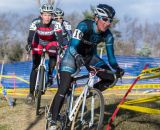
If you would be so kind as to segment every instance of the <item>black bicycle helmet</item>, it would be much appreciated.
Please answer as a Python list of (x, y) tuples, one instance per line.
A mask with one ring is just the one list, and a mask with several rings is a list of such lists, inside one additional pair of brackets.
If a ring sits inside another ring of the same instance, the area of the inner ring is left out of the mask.
[(95, 16), (99, 16), (106, 17), (113, 18), (115, 14), (115, 10), (110, 6), (105, 4), (100, 4), (95, 8), (94, 12)]
[(59, 16), (63, 17), (64, 15), (64, 11), (58, 8), (56, 8), (53, 13), (55, 17)]

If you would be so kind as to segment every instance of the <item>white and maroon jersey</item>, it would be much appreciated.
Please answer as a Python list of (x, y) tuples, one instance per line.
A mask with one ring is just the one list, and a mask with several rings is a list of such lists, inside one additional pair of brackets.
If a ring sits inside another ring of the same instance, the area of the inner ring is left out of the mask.
[(37, 17), (39, 18), (34, 19), (31, 24), (29, 29), (28, 44), (32, 44), (32, 42), (35, 42), (39, 44), (46, 45), (50, 42), (55, 41), (59, 42), (59, 44), (63, 43), (62, 28), (61, 23), (58, 22), (52, 19), (50, 23), (48, 24), (43, 24), (42, 21), (41, 17)]

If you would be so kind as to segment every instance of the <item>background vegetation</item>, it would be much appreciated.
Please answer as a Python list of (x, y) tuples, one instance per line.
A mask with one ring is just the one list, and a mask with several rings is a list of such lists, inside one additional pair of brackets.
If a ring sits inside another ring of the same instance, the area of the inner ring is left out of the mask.
[[(132, 18), (128, 16), (124, 16), (124, 18), (120, 20), (116, 18), (114, 19), (113, 24), (111, 29), (114, 35), (115, 39), (115, 54), (118, 55), (126, 55), (130, 56), (132, 55), (154, 57), (158, 57), (160, 56), (160, 52), (158, 51), (160, 48), (160, 34), (160, 23), (157, 23), (153, 24), (146, 22), (142, 23), (141, 24), (137, 18)], [(0, 13), (0, 61), (5, 60), (5, 62), (24, 61), (26, 56), (26, 52), (24, 48), (27, 43), (28, 32), (29, 26), (32, 20), (38, 16), (31, 14), (26, 15), (28, 16), (22, 16), (9, 12), (7, 13)], [(65, 18), (67, 20), (71, 23), (72, 27), (73, 31), (74, 30), (78, 23), (82, 20), (86, 18), (93, 18), (92, 11), (93, 11), (93, 7), (91, 5), (91, 8), (81, 13), (76, 12), (69, 14), (66, 15)], [(102, 47), (105, 45), (101, 42), (100, 47)]]

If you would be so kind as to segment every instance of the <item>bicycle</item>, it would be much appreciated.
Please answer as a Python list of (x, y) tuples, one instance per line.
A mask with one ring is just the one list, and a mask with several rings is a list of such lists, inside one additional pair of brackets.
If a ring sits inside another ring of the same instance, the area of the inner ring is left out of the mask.
[[(77, 70), (75, 74), (72, 75), (73, 79), (72, 84), (70, 90), (71, 91), (67, 94), (58, 118), (59, 118), (58, 121), (57, 126), (58, 124), (58, 130), (67, 130), (65, 129), (74, 130), (88, 130), (86, 129), (100, 130), (100, 129), (102, 126), (104, 114), (104, 99), (102, 94), (101, 91), (95, 88), (93, 88), (93, 86), (97, 72), (102, 71), (106, 71), (113, 74), (113, 72), (109, 71), (99, 68), (93, 66), (89, 66), (91, 70), (89, 73), (90, 74), (79, 76), (81, 77), (76, 77), (77, 73), (81, 70)], [(83, 88), (83, 89), (81, 93), (76, 99), (75, 88), (76, 90), (77, 85), (76, 81), (82, 79), (86, 79), (84, 78), (88, 78), (87, 82)], [(46, 111), (45, 109), (46, 115), (46, 130), (47, 130), (50, 124), (49, 123), (50, 118), (51, 120), (51, 115), (49, 107), (46, 106)], [(116, 75), (113, 76), (115, 76), (115, 80), (111, 86), (115, 85), (115, 84), (117, 81)]]
[(34, 48), (35, 51), (42, 51), (41, 59), (40, 63), (38, 67), (37, 78), (36, 77), (35, 92), (35, 99), (36, 111), (36, 115), (39, 115), (39, 112), (41, 104), (41, 98), (42, 94), (44, 94), (47, 88), (46, 84), (47, 78), (47, 72), (45, 62), (46, 58), (45, 60), (45, 54), (46, 52), (55, 53), (57, 54), (56, 72), (56, 76), (55, 76), (58, 81), (59, 81), (58, 77), (59, 78), (57, 75), (58, 71), (57, 69), (59, 69), (58, 66), (59, 66), (59, 62), (61, 54), (59, 50), (60, 50), (58, 46), (58, 54), (56, 50), (47, 50), (44, 48), (42, 49)]

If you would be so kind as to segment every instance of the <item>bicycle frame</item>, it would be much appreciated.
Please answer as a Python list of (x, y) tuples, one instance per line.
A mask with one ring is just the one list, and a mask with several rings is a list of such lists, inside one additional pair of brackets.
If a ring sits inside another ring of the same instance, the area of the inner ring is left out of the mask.
[[(92, 88), (93, 88), (94, 83), (97, 72), (101, 71), (104, 71), (104, 69), (98, 68), (99, 70), (97, 71), (96, 68), (95, 68), (91, 66), (91, 67), (93, 70), (94, 71), (90, 71), (89, 74), (88, 80), (82, 91), (82, 92), (78, 98), (77, 98), (75, 102), (76, 102), (74, 106), (73, 105), (73, 96), (75, 95), (73, 95), (76, 85), (76, 78), (75, 76), (75, 80), (72, 84), (72, 92), (70, 96), (69, 107), (68, 117), (70, 121), (74, 121), (73, 120), (75, 117), (75, 115), (77, 108), (82, 101), (81, 113), (80, 120), (82, 123), (82, 124), (86, 122), (83, 122), (85, 105), (88, 92), (89, 89)], [(89, 127), (93, 126), (94, 124), (94, 107), (95, 109), (94, 104), (95, 106), (94, 100), (94, 96), (92, 96), (91, 99), (91, 118), (89, 122)], [(117, 79), (115, 73), (110, 71), (106, 71), (109, 73), (110, 73), (114, 74), (115, 80), (110, 86), (113, 86), (117, 81)], [(79, 79), (82, 79), (80, 76)], [(85, 75), (84, 77), (86, 77)]]
[[(47, 76), (46, 73), (46, 69), (45, 60), (46, 62), (45, 54), (46, 52), (50, 52), (55, 53), (55, 50), (47, 50), (44, 48), (42, 49), (34, 48), (35, 52), (36, 51), (42, 50), (41, 60), (39, 66), (38, 65), (38, 70), (36, 79), (35, 90), (39, 89), (38, 88), (39, 83), (38, 85), (39, 79), (39, 71), (42, 66), (44, 67), (45, 71), (44, 81), (42, 82), (46, 83)], [(44, 83), (42, 91), (44, 92), (45, 91), (45, 87), (46, 87)]]
[[(95, 78), (96, 73), (91, 72), (89, 73), (89, 77), (88, 81), (79, 97), (78, 97), (74, 106), (73, 107), (72, 109), (73, 101), (73, 95), (76, 85), (76, 83), (73, 84), (72, 87), (71, 99), (70, 103), (69, 116), (68, 116), (70, 121), (72, 121), (74, 117), (74, 113), (75, 113), (77, 108), (79, 105), (80, 101), (84, 102), (82, 104), (82, 105), (81, 122), (83, 119), (84, 107), (85, 105), (87, 94), (89, 88), (93, 88), (93, 86)], [(94, 101), (92, 101), (91, 106), (91, 108), (95, 109), (94, 108)], [(94, 115), (94, 111), (92, 111), (92, 115)], [(91, 123), (92, 121), (91, 125), (93, 122), (93, 119), (91, 119)], [(92, 100), (94, 100), (93, 98)]]
[[(40, 66), (39, 64), (38, 69), (38, 70), (37, 74), (35, 88), (35, 92), (38, 88), (39, 82), (39, 71), (42, 66), (44, 67), (45, 71), (44, 81), (42, 82), (46, 83), (46, 77), (47, 79), (46, 74), (46, 70), (45, 59), (45, 55), (46, 49), (44, 48), (43, 47), (42, 52), (43, 52), (41, 56)], [(42, 89), (44, 93), (45, 89), (45, 83), (43, 86), (43, 89)], [(39, 49), (34, 49), (37, 50)]]
[[(90, 99), (89, 101), (91, 101), (90, 106), (90, 120), (89, 118), (88, 123), (89, 127), (90, 127), (94, 126), (95, 120), (94, 122), (95, 112), (95, 98), (94, 94), (98, 95), (97, 94), (98, 91), (100, 93), (100, 91), (98, 90), (93, 88), (93, 87), (97, 72), (102, 71), (107, 71), (103, 69), (101, 68), (97, 68), (92, 66), (88, 66), (93, 70), (91, 71), (90, 71), (88, 75), (84, 75), (79, 77), (74, 76), (77, 75), (79, 73), (80, 69), (76, 69), (78, 70), (73, 74), (70, 76), (74, 77), (71, 86), (72, 91), (68, 93), (65, 98), (66, 98), (66, 106), (64, 106), (64, 112), (62, 108), (62, 114), (60, 111), (59, 120), (61, 123), (60, 128), (63, 130), (65, 127), (66, 129), (66, 123), (68, 123), (68, 121), (73, 123), (73, 125), (71, 125), (71, 129), (73, 129), (74, 125), (73, 121), (76, 119), (77, 115), (80, 109), (81, 111), (79, 118), (81, 119), (79, 119), (82, 125), (86, 123), (87, 123), (85, 119), (84, 121), (85, 116), (84, 118), (86, 112), (85, 111), (86, 104), (85, 104), (87, 99), (89, 95)], [(86, 84), (85, 84), (83, 89), (81, 93), (76, 99), (74, 102), (74, 96), (75, 89), (77, 85), (76, 81), (80, 79), (84, 79), (86, 78), (88, 79)], [(51, 116), (50, 109), (54, 98), (53, 98), (49, 107), (47, 105), (46, 108), (46, 118), (47, 120), (46, 127), (48, 130), (48, 121), (51, 120)], [(103, 104), (101, 108), (102, 108), (101, 110), (102, 114), (104, 110), (104, 101), (102, 93), (101, 96), (98, 98), (101, 98), (100, 103), (102, 103)], [(102, 123), (102, 119), (103, 117), (101, 114), (100, 118), (101, 116), (100, 123)], [(111, 73), (111, 71), (109, 71), (107, 72)], [(94, 93), (95, 91), (96, 93)], [(113, 75), (113, 72), (112, 73)]]

